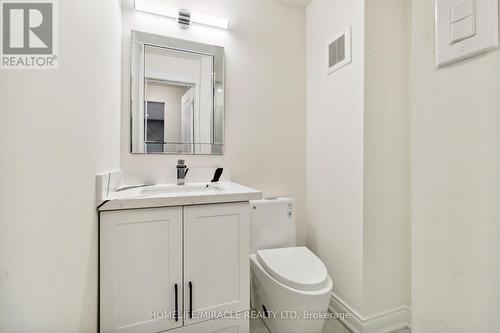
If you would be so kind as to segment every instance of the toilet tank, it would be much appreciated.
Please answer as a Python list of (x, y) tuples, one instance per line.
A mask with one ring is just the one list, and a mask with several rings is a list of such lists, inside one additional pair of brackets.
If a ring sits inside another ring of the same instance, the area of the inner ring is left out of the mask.
[(250, 201), (251, 207), (250, 240), (250, 251), (253, 255), (257, 250), (266, 249), (288, 247), (292, 247), (296, 246), (296, 233), (295, 204), (293, 198), (278, 198)]

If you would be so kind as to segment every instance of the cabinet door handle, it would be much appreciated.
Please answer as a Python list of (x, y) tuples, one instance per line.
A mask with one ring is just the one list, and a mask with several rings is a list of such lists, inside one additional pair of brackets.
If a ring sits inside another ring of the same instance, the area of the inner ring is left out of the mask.
[(175, 305), (174, 316), (175, 322), (178, 322), (179, 318), (178, 307), (178, 284), (176, 284), (174, 285), (175, 297)]
[(193, 290), (192, 283), (190, 280), (188, 284), (189, 286), (189, 304), (190, 302), (189, 311), (189, 318), (192, 319), (192, 314), (193, 300), (192, 296), (193, 294)]

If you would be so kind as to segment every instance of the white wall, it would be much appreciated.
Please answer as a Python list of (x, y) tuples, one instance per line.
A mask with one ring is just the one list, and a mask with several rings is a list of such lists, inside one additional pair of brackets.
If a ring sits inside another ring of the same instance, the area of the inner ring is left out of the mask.
[(435, 69), (434, 24), (434, 0), (419, 0), (413, 2), (413, 43), (411, 125), (412, 135), (412, 304), (414, 333), (441, 332), (465, 333), (474, 332), (500, 332), (500, 327), (500, 222), (500, 50), (495, 51), (440, 69)]
[(304, 8), (271, 0), (212, 0), (174, 0), (167, 2), (174, 7), (182, 7), (210, 15), (225, 17), (230, 20), (230, 31), (193, 24), (188, 30), (180, 29), (175, 20), (130, 10), (131, 1), (124, 1), (122, 71), (123, 77), (129, 77), (130, 29), (224, 46), (226, 58), (225, 156), (143, 156), (130, 154), (129, 119), (129, 89), (127, 79), (122, 87), (122, 131), (121, 168), (126, 169), (174, 167), (178, 158), (185, 158), (189, 167), (214, 166), (231, 167), (234, 181), (262, 190), (267, 196), (286, 195), (297, 198), (299, 238), (303, 240), (305, 153), (305, 59)]
[[(306, 9), (307, 70), (307, 152), (306, 183), (307, 213), (307, 243), (324, 261), (334, 281), (334, 291), (356, 309), (361, 309), (363, 293), (362, 279), (363, 231), (363, 107), (364, 47), (364, 0), (314, 0)], [(352, 25), (353, 39), (353, 55), (352, 64), (330, 75), (326, 75), (327, 46), (331, 39), (344, 30), (347, 25)]]
[(373, 314), (410, 304), (410, 162), (409, 83), (411, 44), (411, 0), (365, 0), (365, 52), (364, 113), (364, 224), (363, 231), (364, 295), (365, 299), (363, 314)]
[[(307, 66), (307, 134), (306, 199), (307, 243), (323, 260), (334, 280), (335, 297), (358, 313), (362, 320), (378, 313), (397, 309), (409, 304), (410, 256), (409, 250), (410, 208), (410, 188), (408, 92), (410, 57), (410, 2), (406, 0), (355, 1), (341, 0), (315, 0), (307, 7), (306, 22)], [(330, 75), (326, 75), (327, 45), (350, 24), (352, 28), (352, 63)]]
[(120, 6), (118, 1), (85, 0), (59, 0), (59, 69), (51, 71), (0, 71), (0, 107), (2, 119), (0, 123), (0, 141), (2, 145), (0, 165), (0, 270), (5, 278), (0, 279), (0, 332), (95, 332), (97, 328), (97, 216), (95, 208), (95, 173), (119, 168), (120, 130)]

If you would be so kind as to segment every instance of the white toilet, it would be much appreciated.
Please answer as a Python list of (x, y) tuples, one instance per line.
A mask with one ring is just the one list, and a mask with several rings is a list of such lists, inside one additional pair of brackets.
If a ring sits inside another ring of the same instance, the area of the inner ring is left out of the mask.
[(272, 333), (321, 333), (325, 320), (323, 314), (328, 311), (329, 299), (333, 284), (325, 266), (320, 259), (305, 247), (296, 247), (296, 234), (294, 201), (290, 198), (278, 198), (265, 200), (251, 201), (252, 210), (251, 225), (251, 253), (250, 257), (251, 271), (251, 307), (260, 312), (266, 325)]

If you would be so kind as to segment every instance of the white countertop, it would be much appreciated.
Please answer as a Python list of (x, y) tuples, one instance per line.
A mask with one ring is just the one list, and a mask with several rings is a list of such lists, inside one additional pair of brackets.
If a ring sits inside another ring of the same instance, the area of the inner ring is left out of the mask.
[(258, 200), (262, 198), (261, 192), (230, 181), (223, 181), (212, 184), (206, 189), (207, 183), (187, 183), (186, 185), (166, 184), (158, 184), (149, 186), (145, 186), (121, 190), (118, 188), (103, 195), (98, 203), (98, 210), (103, 211), (129, 209), (161, 207), (206, 204)]

